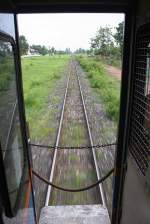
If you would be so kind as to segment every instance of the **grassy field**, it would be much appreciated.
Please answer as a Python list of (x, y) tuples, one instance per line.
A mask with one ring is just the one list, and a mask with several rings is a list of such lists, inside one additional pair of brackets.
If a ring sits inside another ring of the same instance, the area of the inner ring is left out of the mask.
[(120, 81), (119, 81), (114, 77), (110, 76), (105, 70), (103, 65), (102, 62), (98, 61), (93, 58), (86, 57), (80, 56), (81, 57), (77, 57), (77, 59), (79, 62), (81, 66), (87, 73), (87, 77), (89, 78), (91, 86), (99, 95), (105, 107), (106, 111), (108, 117), (116, 122), (118, 121), (119, 112), (120, 94)]
[(0, 74), (0, 93), (2, 93), (6, 91), (8, 88), (9, 90), (9, 85), (12, 79), (13, 79), (12, 74), (13, 72), (14, 74), (15, 67), (14, 69), (13, 58), (10, 56), (6, 56), (2, 58), (1, 59)]
[(43, 56), (38, 57), (34, 57), (22, 58), (23, 83), (24, 89), (24, 94), (26, 110), (26, 116), (29, 123), (30, 129), (30, 133), (32, 140), (43, 139), (50, 132), (49, 113), (50, 113), (48, 109), (50, 95), (56, 86), (58, 81), (64, 73), (64, 70), (69, 60), (69, 56)]
[[(41, 139), (45, 138), (52, 131), (50, 125), (50, 110), (48, 110), (49, 100), (51, 94), (56, 86), (58, 81), (62, 76), (64, 74), (64, 70), (69, 60), (70, 56), (55, 56), (51, 57), (47, 56), (42, 56), (40, 57), (34, 57), (22, 58), (23, 81), (26, 112), (27, 121), (29, 122), (31, 138), (34, 140)], [(120, 82), (113, 77), (108, 75), (104, 69), (103, 64), (99, 61), (97, 61), (92, 58), (82, 57), (78, 57), (81, 67), (86, 71), (92, 87), (99, 95), (104, 103), (105, 107), (108, 117), (115, 121), (118, 121), (119, 102), (120, 94)]]

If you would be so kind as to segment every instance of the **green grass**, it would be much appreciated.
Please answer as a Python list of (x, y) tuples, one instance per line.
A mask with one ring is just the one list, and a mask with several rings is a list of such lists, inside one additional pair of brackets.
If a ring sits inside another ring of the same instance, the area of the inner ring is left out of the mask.
[(91, 87), (94, 88), (99, 95), (102, 100), (103, 104), (104, 104), (107, 115), (110, 119), (116, 122), (118, 122), (119, 113), (120, 95), (120, 81), (119, 81), (114, 77), (110, 76), (105, 70), (103, 65), (102, 62), (98, 61), (93, 58), (83, 57), (77, 57), (77, 59), (79, 62), (82, 68), (85, 70), (90, 81)]
[(9, 85), (11, 80), (13, 79), (13, 75), (15, 72), (13, 61), (13, 58), (7, 56), (1, 61), (0, 72), (0, 92), (4, 92), (9, 89)]
[(57, 85), (57, 81), (60, 79), (65, 67), (69, 60), (68, 56), (59, 57), (39, 56), (41, 57), (36, 57), (22, 58), (23, 83), (24, 89), (24, 93), (26, 112), (26, 116), (29, 123), (30, 129), (31, 139), (41, 139), (45, 138), (48, 133), (52, 131), (50, 126), (49, 119), (49, 113), (48, 106), (50, 99), (47, 97), (50, 97), (51, 93)]
[[(84, 123), (79, 123), (79, 121), (78, 120), (74, 121), (72, 119), (72, 122), (68, 122), (66, 127), (65, 128), (65, 132), (62, 134), (61, 139), (61, 144), (64, 145), (69, 145), (78, 146), (85, 145), (87, 140), (86, 139), (86, 130), (83, 124)], [(68, 137), (69, 135), (69, 139)]]
[(97, 57), (96, 60), (99, 60), (104, 64), (110, 65), (120, 69), (122, 68), (122, 61), (118, 59), (116, 59), (113, 57), (109, 57), (105, 59), (104, 59), (101, 57)]
[(73, 162), (78, 160), (78, 156), (74, 154), (70, 154), (72, 155), (69, 155), (69, 159), (72, 163)]
[(105, 64), (113, 66), (120, 69), (122, 68), (122, 64), (121, 60), (117, 59), (115, 59), (112, 57), (113, 58), (108, 58), (104, 60), (104, 59), (101, 58), (101, 61)]

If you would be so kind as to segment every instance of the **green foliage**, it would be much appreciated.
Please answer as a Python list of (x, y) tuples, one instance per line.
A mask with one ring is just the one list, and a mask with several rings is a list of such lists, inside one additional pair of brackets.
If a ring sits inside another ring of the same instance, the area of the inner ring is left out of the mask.
[(100, 27), (96, 34), (94, 38), (91, 39), (91, 50), (95, 56), (101, 56), (102, 60), (105, 60), (105, 64), (106, 63), (113, 65), (117, 65), (117, 67), (121, 67), (121, 63), (123, 44), (123, 39), (124, 31), (123, 33), (124, 27), (124, 21), (120, 23), (117, 25), (115, 35), (112, 31), (112, 28), (110, 27)]
[(60, 58), (54, 56), (52, 57), (47, 56), (43, 57), (44, 56), (34, 57), (22, 58), (23, 81), (25, 103), (27, 120), (29, 121), (31, 138), (36, 139), (36, 138), (40, 139), (44, 139), (52, 131), (49, 122), (49, 115), (50, 111), (48, 109), (49, 100), (49, 96), (57, 84), (57, 79), (59, 79), (63, 73), (64, 68), (68, 61), (70, 57), (64, 56)]
[(66, 54), (70, 54), (71, 52), (70, 48), (66, 48), (65, 51)]
[(48, 54), (48, 50), (45, 46), (37, 45), (32, 45), (31, 48), (32, 49), (37, 53), (43, 55), (44, 55)]
[(119, 110), (120, 90), (120, 83), (116, 78), (111, 76), (107, 74), (101, 62), (96, 60), (92, 58), (82, 57), (78, 58), (78, 60), (83, 69), (87, 72), (87, 77), (89, 78), (92, 88), (93, 88), (97, 91), (101, 98), (104, 104), (106, 111), (107, 114), (109, 118), (117, 122), (118, 122)]
[(91, 39), (91, 47), (93, 50), (95, 55), (99, 55), (99, 54), (104, 57), (109, 56), (110, 54), (110, 50), (114, 45), (112, 37), (112, 33), (111, 28), (106, 26), (107, 27), (100, 27), (95, 37)]
[(53, 55), (57, 52), (56, 51), (54, 47), (51, 47), (51, 49), (50, 47), (48, 51), (49, 55)]
[(5, 57), (1, 63), (0, 70), (0, 91), (4, 91), (8, 89), (9, 88), (9, 84), (12, 79), (14, 71), (14, 66), (12, 58), (6, 57)]
[(69, 160), (72, 162), (74, 162), (78, 160), (78, 156), (74, 154), (70, 154), (72, 155), (69, 155)]
[(73, 53), (78, 54), (85, 54), (87, 51), (84, 49), (80, 48), (78, 49)]
[(124, 21), (120, 23), (119, 23), (117, 27), (116, 28), (116, 33), (114, 35), (115, 40), (119, 47), (121, 54), (122, 54), (123, 45), (123, 41), (124, 29)]
[(29, 45), (24, 35), (21, 35), (19, 38), (20, 54), (22, 55), (26, 55), (28, 51)]

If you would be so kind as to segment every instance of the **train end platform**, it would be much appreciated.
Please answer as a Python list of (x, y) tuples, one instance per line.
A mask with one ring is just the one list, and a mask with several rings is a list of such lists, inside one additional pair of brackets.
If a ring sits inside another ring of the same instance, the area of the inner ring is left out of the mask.
[(63, 224), (110, 224), (110, 221), (108, 213), (107, 208), (100, 204), (96, 205), (83, 205), (55, 206), (47, 206), (42, 209), (40, 218), (39, 223), (40, 224), (49, 224), (47, 223), (56, 224), (60, 223)]

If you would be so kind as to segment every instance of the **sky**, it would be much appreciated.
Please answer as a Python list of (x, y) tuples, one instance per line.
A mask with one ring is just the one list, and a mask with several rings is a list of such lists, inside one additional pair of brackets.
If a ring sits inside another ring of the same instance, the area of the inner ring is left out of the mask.
[(66, 14), (64, 13), (54, 14), (21, 14), (18, 16), (19, 26), (19, 35), (25, 35), (27, 40), (30, 45), (35, 44), (46, 45), (44, 46), (50, 47), (54, 46), (58, 50), (64, 50), (69, 47), (73, 51), (79, 48), (89, 49), (90, 45), (90, 39), (95, 36), (96, 32), (100, 26), (105, 27), (103, 26), (108, 26), (115, 27), (124, 20), (124, 14), (100, 13), (70, 13)]

